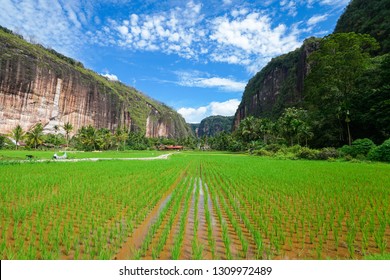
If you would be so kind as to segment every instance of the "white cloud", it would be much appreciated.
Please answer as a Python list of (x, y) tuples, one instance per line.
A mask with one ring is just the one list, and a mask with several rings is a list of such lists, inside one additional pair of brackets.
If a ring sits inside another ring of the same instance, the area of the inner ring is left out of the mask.
[(288, 15), (293, 16), (293, 17), (297, 15), (298, 11), (297, 13), (296, 1), (289, 0), (291, 1), (286, 0), (282, 0), (281, 2), (280, 0), (280, 4), (282, 11), (287, 11), (288, 13)]
[(230, 116), (234, 115), (240, 103), (240, 101), (236, 99), (230, 99), (230, 100), (223, 102), (211, 102), (210, 105), (211, 115), (215, 115)]
[(46, 1), (39, 1), (27, 0), (21, 1), (1, 0), (0, 25), (4, 26), (22, 35), (28, 40), (40, 43), (48, 47), (51, 47), (66, 55), (77, 57), (79, 47), (83, 41), (84, 36), (82, 30), (83, 26), (87, 23), (90, 17), (88, 3), (81, 7), (80, 1), (73, 0), (65, 1), (58, 0)]
[(260, 12), (253, 12), (248, 14), (240, 15), (236, 12), (231, 19), (227, 16), (215, 18), (212, 22), (210, 39), (216, 44), (213, 52), (210, 57), (214, 61), (241, 65), (245, 65), (250, 72), (257, 72), (270, 58), (290, 51), (300, 46), (301, 42), (298, 39), (299, 31), (293, 28), (289, 29), (282, 23), (272, 28), (272, 21), (270, 17)]
[(113, 74), (105, 73), (106, 74), (101, 74), (101, 76), (103, 76), (107, 78), (108, 80), (113, 81), (119, 81), (119, 80), (117, 76)]
[[(283, 24), (275, 25), (270, 15), (262, 11), (239, 6), (224, 16), (206, 18), (207, 11), (202, 12), (202, 4), (198, 4), (191, 0), (183, 7), (177, 7), (167, 11), (144, 14), (130, 14), (128, 18), (123, 20), (109, 20), (107, 25), (100, 30), (91, 35), (93, 41), (103, 45), (111, 44), (118, 45), (129, 50), (158, 51), (168, 54), (176, 54), (186, 59), (199, 60), (206, 62), (219, 62), (244, 66), (251, 74), (258, 71), (273, 57), (291, 51), (300, 46), (301, 42), (298, 38), (300, 34), (298, 30)], [(294, 8), (293, 1), (286, 1), (285, 6), (289, 8)]]
[(317, 15), (313, 16), (308, 20), (307, 24), (310, 26), (315, 25), (320, 22), (325, 21), (328, 17), (329, 15), (327, 14), (323, 14), (325, 15)]
[(320, 4), (324, 5), (337, 6), (343, 6), (348, 4), (351, 0), (320, 0)]
[(193, 49), (195, 41), (200, 41), (205, 34), (198, 30), (198, 23), (203, 20), (203, 16), (201, 12), (202, 5), (189, 1), (184, 8), (182, 7), (177, 7), (168, 12), (159, 12), (147, 14), (131, 14), (128, 19), (122, 21), (114, 20), (109, 21), (110, 25), (92, 35), (92, 40), (101, 44), (106, 44), (108, 38), (114, 41), (116, 45), (133, 50), (161, 51), (168, 54), (175, 53), (187, 59), (197, 59), (199, 51)]
[(182, 108), (178, 109), (178, 113), (181, 114), (188, 124), (189, 123), (198, 123), (203, 119), (208, 116), (208, 108), (206, 107), (200, 107), (196, 108)]
[(209, 105), (196, 108), (189, 107), (185, 108), (185, 107), (178, 109), (179, 114), (181, 114), (185, 119), (187, 123), (200, 123), (202, 119), (206, 118), (206, 117), (215, 115), (230, 116), (234, 115), (240, 103), (240, 101), (236, 99), (231, 99), (224, 102), (211, 102)]
[(232, 79), (227, 78), (215, 77), (210, 77), (210, 75), (206, 73), (202, 73), (197, 71), (188, 71), (190, 72), (183, 71), (179, 71), (174, 73), (178, 76), (179, 81), (176, 83), (182, 86), (190, 87), (211, 88), (216, 88), (223, 91), (236, 92), (243, 92), (246, 86), (246, 82), (239, 82)]

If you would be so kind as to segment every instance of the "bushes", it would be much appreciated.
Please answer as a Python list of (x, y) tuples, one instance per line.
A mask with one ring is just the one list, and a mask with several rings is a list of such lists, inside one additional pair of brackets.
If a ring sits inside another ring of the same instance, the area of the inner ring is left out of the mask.
[(372, 149), (368, 154), (368, 158), (371, 160), (377, 161), (390, 162), (390, 139), (384, 141), (383, 144)]
[(370, 150), (375, 147), (375, 144), (370, 139), (366, 138), (362, 139), (358, 139), (354, 141), (353, 141), (351, 146), (346, 145), (341, 148), (340, 149), (341, 152), (346, 155), (349, 155), (356, 158), (358, 155), (361, 159), (361, 155), (362, 156), (366, 157)]
[(351, 146), (344, 146), (338, 150), (332, 147), (324, 148), (319, 150), (310, 148), (297, 145), (291, 147), (287, 147), (283, 145), (274, 144), (268, 145), (261, 149), (254, 151), (254, 155), (261, 156), (273, 157), (281, 159), (295, 159), (318, 160), (334, 160), (339, 158), (343, 158), (348, 161), (353, 161), (358, 162), (367, 158), (370, 160), (377, 161), (390, 162), (390, 139), (386, 140), (382, 145), (376, 147), (374, 143), (368, 138), (358, 139), (353, 142)]
[(333, 159), (338, 158), (339, 158), (340, 154), (336, 149), (331, 147), (332, 148), (322, 148), (317, 155), (317, 159), (322, 160), (327, 160), (333, 158)]
[(317, 155), (319, 154), (319, 151), (314, 149), (311, 149), (307, 147), (302, 147), (298, 153), (297, 152), (297, 157), (301, 159), (304, 159), (313, 160), (317, 159)]

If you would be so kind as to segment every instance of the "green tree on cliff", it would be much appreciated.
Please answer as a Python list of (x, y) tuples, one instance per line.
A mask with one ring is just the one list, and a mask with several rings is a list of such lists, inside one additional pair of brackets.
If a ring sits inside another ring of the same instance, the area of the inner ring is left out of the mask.
[(327, 36), (321, 41), (319, 50), (315, 51), (310, 57), (311, 67), (311, 71), (306, 80), (305, 88), (306, 92), (306, 99), (312, 108), (308, 108), (314, 113), (312, 117), (317, 121), (317, 135), (321, 135), (325, 143), (321, 145), (340, 144), (346, 136), (349, 144), (352, 142), (352, 136), (350, 130), (350, 123), (353, 122), (354, 116), (351, 110), (352, 104), (357, 97), (357, 80), (364, 72), (370, 64), (370, 52), (377, 50), (379, 46), (375, 39), (366, 34), (344, 33), (338, 33)]

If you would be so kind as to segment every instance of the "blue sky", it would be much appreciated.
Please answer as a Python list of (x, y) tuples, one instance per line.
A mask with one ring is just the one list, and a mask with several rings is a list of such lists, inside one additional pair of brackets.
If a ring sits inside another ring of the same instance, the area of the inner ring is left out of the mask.
[(247, 81), (267, 63), (271, 58), (293, 50), (300, 46), (305, 38), (312, 36), (322, 37), (332, 32), (338, 19), (350, 0), (274, 0), (254, 1), (232, 0), (194, 0), (190, 1), (134, 0), (130, 1), (120, 0), (0, 0), (0, 24), (22, 35), (29, 41), (39, 43), (80, 61), (88, 68), (111, 79), (117, 79), (166, 104), (178, 111), (189, 123), (197, 122), (209, 115), (233, 115), (240, 101)]

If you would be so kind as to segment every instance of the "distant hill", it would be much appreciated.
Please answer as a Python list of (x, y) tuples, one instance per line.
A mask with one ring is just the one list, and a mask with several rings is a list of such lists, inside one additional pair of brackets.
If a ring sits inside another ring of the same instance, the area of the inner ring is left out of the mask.
[(211, 116), (206, 118), (202, 120), (200, 124), (190, 124), (191, 127), (195, 133), (196, 137), (201, 137), (206, 136), (211, 137), (222, 131), (231, 132), (234, 117), (232, 116), (227, 117), (225, 116), (221, 116), (217, 115), (219, 116)]

